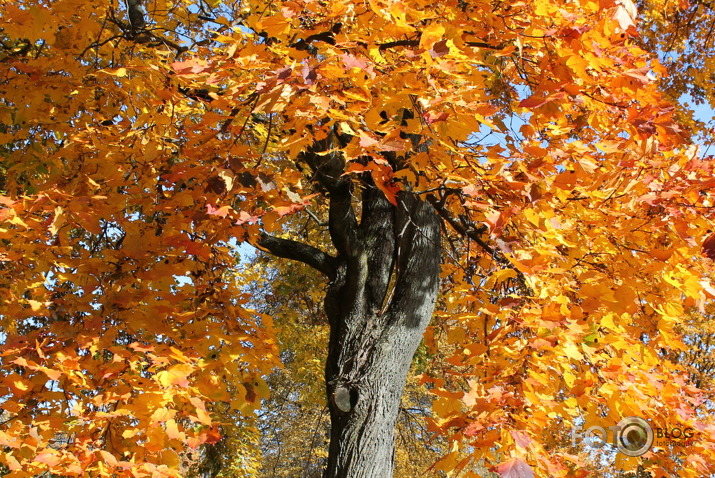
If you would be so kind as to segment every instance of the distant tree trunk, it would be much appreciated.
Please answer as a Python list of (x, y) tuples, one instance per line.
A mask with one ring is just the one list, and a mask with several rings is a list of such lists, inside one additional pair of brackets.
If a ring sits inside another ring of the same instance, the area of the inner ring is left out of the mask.
[[(393, 474), (395, 443), (394, 431), (403, 390), (414, 354), (431, 319), (438, 291), (440, 266), (440, 220), (431, 205), (409, 191), (398, 192), (395, 205), (387, 200), (384, 193), (373, 184), (369, 176), (361, 177), (360, 190), (356, 191), (354, 179), (343, 175), (345, 163), (339, 154), (316, 154), (331, 149), (330, 138), (299, 159), (311, 166), (317, 182), (329, 196), (329, 231), (337, 256), (331, 256), (310, 245), (265, 235), (259, 244), (275, 255), (302, 261), (324, 273), (330, 281), (325, 300), (325, 307), (330, 325), (330, 339), (325, 371), (328, 400), (331, 418), (331, 437), (325, 478), (389, 478)], [(359, 221), (353, 204), (359, 200), (361, 213)]]

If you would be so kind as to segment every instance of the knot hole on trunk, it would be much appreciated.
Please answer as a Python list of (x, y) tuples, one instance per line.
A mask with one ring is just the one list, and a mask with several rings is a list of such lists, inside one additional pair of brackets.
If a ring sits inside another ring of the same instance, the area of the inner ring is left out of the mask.
[(338, 410), (344, 413), (350, 412), (354, 407), (357, 402), (358, 394), (356, 389), (345, 384), (338, 384), (332, 396), (333, 401)]

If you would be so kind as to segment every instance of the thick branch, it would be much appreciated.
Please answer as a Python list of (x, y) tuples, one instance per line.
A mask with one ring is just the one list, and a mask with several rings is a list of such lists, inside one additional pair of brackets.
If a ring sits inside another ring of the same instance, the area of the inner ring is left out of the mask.
[(344, 176), (345, 159), (338, 151), (327, 152), (344, 146), (336, 132), (332, 132), (326, 139), (317, 142), (308, 151), (301, 154), (298, 160), (307, 164), (313, 172), (318, 183), (328, 192), (330, 201), (329, 212), (329, 228), (332, 241), (339, 253), (347, 257), (353, 257), (360, 253), (359, 241), (356, 235), (358, 228), (358, 222), (352, 204), (352, 180)]
[(330, 191), (329, 220), (329, 229), (332, 241), (338, 251), (348, 257), (353, 257), (359, 254), (361, 248), (357, 237), (358, 223), (352, 205), (352, 196), (351, 185), (347, 182), (340, 187)]
[(328, 254), (312, 246), (297, 241), (275, 237), (264, 233), (257, 245), (261, 248), (276, 256), (302, 262), (321, 272), (327, 277), (332, 280), (336, 275), (335, 259)]
[(146, 23), (144, 10), (141, 4), (141, 0), (127, 0), (127, 4), (128, 16), (131, 28), (133, 33), (135, 34), (142, 30), (146, 27)]
[[(394, 234), (396, 246), (396, 281), (393, 299), (386, 302), (388, 314), (398, 320), (392, 325), (400, 328), (417, 328), (424, 330), (431, 317), (439, 283), (441, 240), (439, 218), (431, 206), (415, 195), (402, 191), (398, 196), (398, 207), (395, 214), (394, 227)], [(415, 320), (421, 316), (424, 323)]]
[(395, 209), (387, 200), (384, 193), (375, 186), (368, 175), (364, 178), (365, 188), (362, 194), (361, 237), (363, 238), (368, 259), (368, 268), (369, 272), (367, 294), (369, 307), (381, 309), (388, 294), (388, 286), (394, 269), (395, 251), (395, 237), (394, 233)]

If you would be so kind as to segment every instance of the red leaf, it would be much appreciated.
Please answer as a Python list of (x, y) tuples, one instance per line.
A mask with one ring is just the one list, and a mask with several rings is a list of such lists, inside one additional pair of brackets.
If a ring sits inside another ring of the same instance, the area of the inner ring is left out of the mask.
[(492, 469), (492, 471), (496, 472), (503, 478), (534, 478), (534, 473), (530, 466), (522, 460), (518, 458), (514, 458), (500, 464)]
[(292, 68), (288, 67), (284, 68), (283, 68), (276, 71), (276, 76), (279, 81), (282, 82), (286, 80), (291, 76), (292, 72)]
[(715, 261), (715, 233), (711, 233), (711, 234), (707, 236), (702, 245), (703, 254), (710, 259)]
[(527, 449), (531, 443), (531, 439), (526, 431), (520, 430), (512, 430), (510, 432), (516, 444), (523, 449)]
[(441, 121), (445, 121), (449, 116), (449, 112), (443, 112), (437, 113), (427, 112), (422, 115), (428, 125)]
[(635, 118), (631, 123), (636, 127), (638, 131), (648, 136), (655, 134), (657, 131), (655, 124), (652, 121), (640, 118)]

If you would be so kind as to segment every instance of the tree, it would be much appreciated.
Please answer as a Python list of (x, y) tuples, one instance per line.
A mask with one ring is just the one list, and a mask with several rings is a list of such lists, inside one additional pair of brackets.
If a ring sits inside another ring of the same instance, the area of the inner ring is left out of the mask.
[[(252, 307), (274, 317), (283, 366), (268, 378), (271, 395), (263, 404), (259, 420), (262, 430), (261, 450), (263, 456), (261, 472), (256, 475), (267, 478), (281, 476), (320, 477), (327, 459), (330, 424), (325, 397), (323, 353), (328, 344), (328, 324), (322, 305), (323, 288), (320, 274), (303, 264), (272, 259), (270, 255), (259, 254), (249, 261), (241, 275), (252, 298)], [(429, 369), (430, 363), (426, 349), (423, 345), (415, 358), (405, 391), (401, 399), (396, 428), (395, 476), (408, 478), (418, 475), (431, 466), (444, 450), (443, 440), (427, 432), (422, 417), (427, 414), (430, 401), (427, 391), (420, 384), (418, 376)]]
[(712, 160), (700, 157), (653, 77), (665, 74), (653, 45), (639, 42), (635, 6), (629, 1), (527, 2), (225, 1), (0, 2), (2, 189), (0, 238), (3, 420), (0, 459), (14, 476), (178, 476), (184, 451), (219, 442), (227, 427), (219, 417), (248, 421), (268, 393), (265, 378), (280, 360), (272, 317), (252, 311), (237, 268), (236, 244), (250, 244), (273, 255), (305, 263), (325, 276), (324, 309), (330, 328), (324, 374), (331, 427), (326, 477), (388, 477), (394, 466), (394, 426), (408, 370), (422, 339), (442, 371), (422, 378), (434, 395), (430, 431), (444, 435), (451, 450), (431, 470), (474, 477), (485, 464), (502, 476), (581, 476), (584, 466), (568, 444), (544, 433), (565, 434), (580, 424), (616, 425), (624, 416), (643, 416), (662, 429), (690, 427), (698, 432), (696, 443), (619, 461), (619, 466), (640, 465), (659, 476), (700, 476), (713, 471), (713, 423), (700, 409), (704, 395), (687, 381), (687, 370), (668, 352), (686, 348), (676, 325), (686, 320), (688, 308), (714, 298), (706, 237), (713, 223)]

